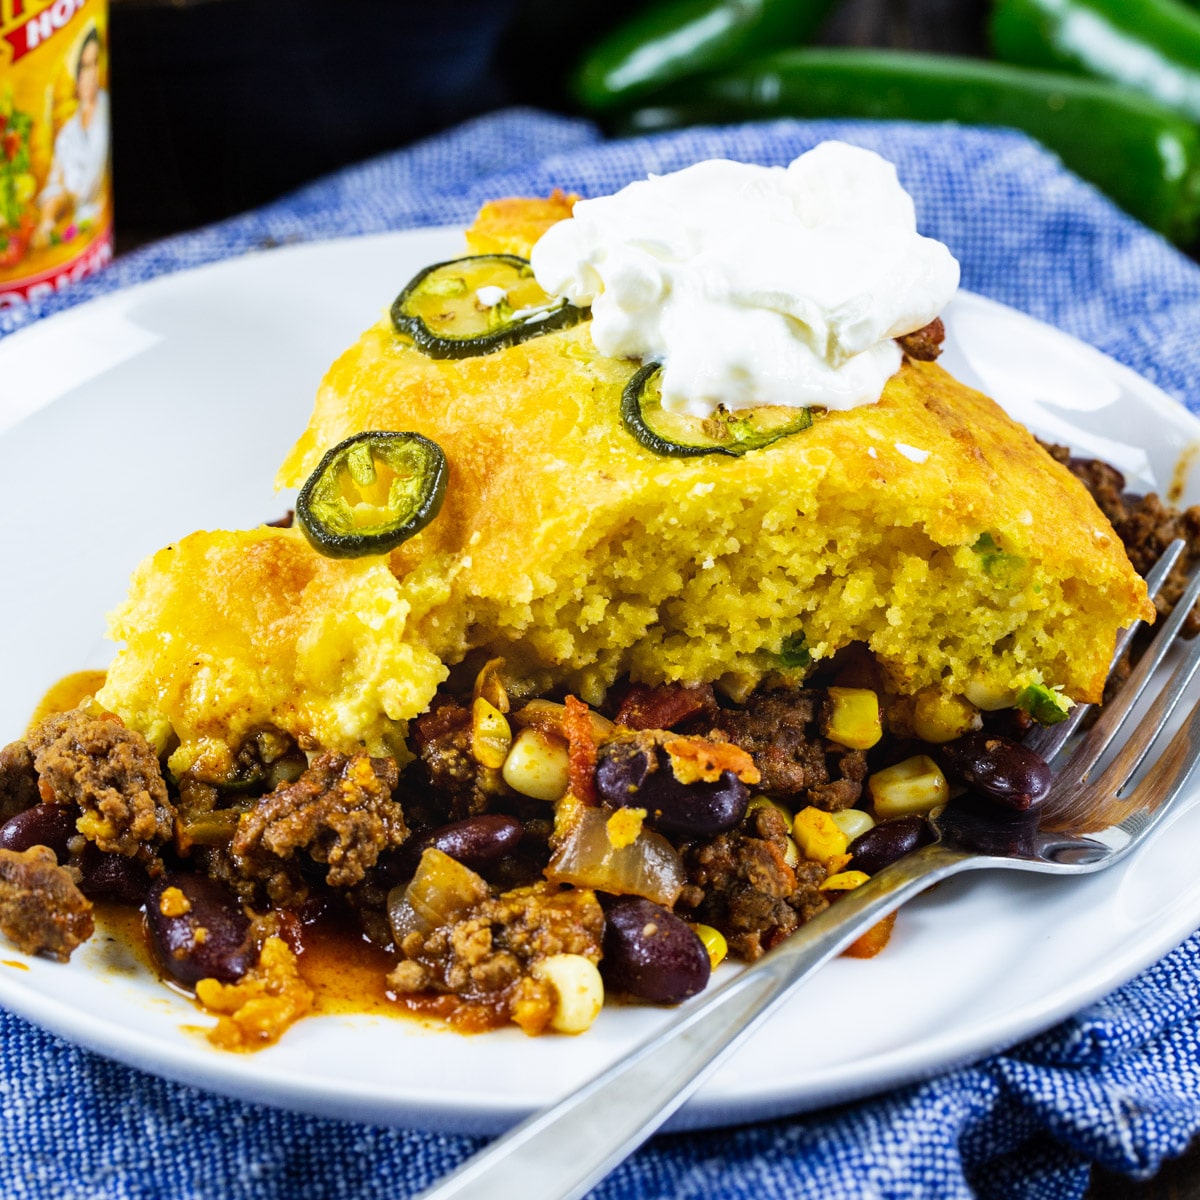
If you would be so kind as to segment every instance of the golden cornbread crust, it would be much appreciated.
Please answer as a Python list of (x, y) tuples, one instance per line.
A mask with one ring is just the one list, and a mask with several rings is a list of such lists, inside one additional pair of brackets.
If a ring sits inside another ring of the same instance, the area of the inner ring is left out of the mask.
[[(491, 355), (455, 360), (431, 360), (396, 335), (385, 318), (335, 361), (320, 388), (311, 422), (279, 472), (280, 485), (300, 485), (328, 448), (358, 430), (414, 430), (438, 442), (449, 461), (448, 497), (438, 519), (386, 559), (330, 560), (312, 552), (298, 530), (195, 534), (143, 563), (112, 631), (126, 643), (98, 700), (162, 745), (179, 738), (173, 767), (207, 764), (216, 774), (225, 748), (266, 724), (340, 752), (401, 753), (406, 720), (423, 711), (451, 665), (475, 648), (506, 657), (508, 669), (544, 688), (562, 684), (593, 704), (624, 673), (646, 683), (720, 681), (739, 694), (779, 667), (780, 645), (802, 631), (816, 660), (856, 640), (870, 645), (898, 693), (935, 685), (955, 694), (981, 682), (1003, 691), (1042, 681), (1080, 700), (1099, 700), (1117, 628), (1155, 612), (1114, 531), (1080, 483), (989, 399), (963, 386), (934, 364), (906, 361), (878, 404), (822, 416), (809, 430), (742, 457), (664, 458), (643, 449), (620, 425), (620, 393), (638, 364), (599, 357), (586, 322)], [(521, 252), (571, 204), (562, 199), (490, 204), (468, 238), (472, 250)]]

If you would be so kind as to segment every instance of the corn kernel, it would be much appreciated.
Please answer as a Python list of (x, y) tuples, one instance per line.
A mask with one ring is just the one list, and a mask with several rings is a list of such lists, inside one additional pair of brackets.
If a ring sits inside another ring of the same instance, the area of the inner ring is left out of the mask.
[(981, 676), (974, 676), (965, 687), (965, 697), (977, 708), (983, 711), (994, 711), (1012, 707), (1016, 698), (1016, 690), (1001, 685), (993, 680), (985, 679)]
[(830, 687), (828, 691), (831, 707), (824, 731), (824, 736), (852, 749), (869, 749), (878, 743), (882, 736), (882, 726), (877, 693), (869, 689)]
[(926, 755), (918, 755), (873, 774), (868, 780), (868, 788), (874, 803), (876, 815), (884, 820), (908, 815), (928, 812), (948, 800), (949, 789), (945, 777), (935, 762)]
[(876, 823), (872, 816), (862, 809), (851, 808), (832, 813), (831, 818), (851, 842), (872, 828)]
[(819, 886), (819, 890), (840, 892), (853, 890), (868, 881), (869, 877), (865, 872), (855, 870), (840, 871), (829, 876)]
[(555, 1006), (549, 1023), (552, 1029), (565, 1034), (577, 1034), (585, 1031), (592, 1025), (602, 1008), (604, 997), (603, 983), (596, 965), (588, 958), (575, 954), (555, 954), (535, 962), (531, 970), (534, 977), (550, 984), (555, 993)]
[(936, 689), (926, 689), (916, 695), (912, 715), (912, 730), (919, 739), (935, 744), (941, 744), (958, 738), (971, 731), (981, 728), (982, 724), (978, 709), (964, 697), (944, 693)]
[(503, 764), (503, 779), (514, 791), (532, 798), (551, 802), (559, 800), (566, 792), (569, 780), (569, 763), (567, 746), (562, 740), (531, 726), (520, 730)]
[(481, 696), (474, 700), (472, 707), (472, 729), (471, 752), (476, 761), (485, 768), (500, 769), (504, 764), (512, 743), (511, 729), (505, 716), (485, 698)]
[(714, 971), (724, 961), (728, 952), (727, 940), (721, 932), (712, 926), (699, 923), (689, 925), (700, 939), (708, 953), (711, 966)]
[(845, 854), (850, 841), (827, 812), (810, 806), (803, 809), (796, 815), (793, 825), (793, 835), (802, 854), (809, 860), (825, 863), (837, 856)]
[(801, 858), (799, 848), (793, 838), (789, 836), (786, 840), (784, 855), (785, 864), (793, 869), (798, 866)]

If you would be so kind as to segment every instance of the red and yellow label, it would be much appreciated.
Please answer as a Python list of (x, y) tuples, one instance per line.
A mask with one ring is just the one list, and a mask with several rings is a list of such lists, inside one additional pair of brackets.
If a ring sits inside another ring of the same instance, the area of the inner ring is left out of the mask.
[(0, 0), (0, 307), (14, 305), (61, 288), (104, 265), (112, 255), (111, 145), (108, 79), (108, 25), (106, 0)]

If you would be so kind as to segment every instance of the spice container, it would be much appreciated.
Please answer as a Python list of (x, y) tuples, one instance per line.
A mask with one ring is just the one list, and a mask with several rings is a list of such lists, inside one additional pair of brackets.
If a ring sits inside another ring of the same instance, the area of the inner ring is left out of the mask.
[(108, 25), (106, 0), (0, 0), (0, 309), (52, 292), (105, 265), (112, 255), (110, 120), (108, 84)]

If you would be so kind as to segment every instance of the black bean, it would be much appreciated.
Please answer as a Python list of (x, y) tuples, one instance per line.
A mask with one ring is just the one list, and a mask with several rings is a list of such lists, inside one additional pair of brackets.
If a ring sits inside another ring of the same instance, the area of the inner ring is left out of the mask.
[(677, 1003), (703, 990), (712, 970), (707, 950), (697, 934), (682, 920), (658, 905), (640, 897), (621, 897), (607, 907), (601, 971), (608, 987), (657, 1003)]
[(675, 777), (665, 752), (618, 741), (601, 746), (596, 773), (597, 792), (605, 806), (611, 808), (630, 806), (647, 809), (649, 823), (654, 829), (687, 837), (709, 837), (736, 827), (744, 819), (750, 791), (731, 771), (723, 771), (716, 782), (680, 783)]
[(76, 820), (80, 812), (76, 806), (57, 803), (40, 803), (13, 816), (0, 827), (0, 848), (22, 852), (35, 845), (45, 846), (53, 850), (61, 866), (68, 860), (67, 844), (76, 834)]
[(150, 879), (145, 867), (134, 859), (115, 853), (100, 851), (90, 842), (84, 849), (76, 864), (80, 871), (79, 887), (88, 897), (113, 899), (138, 906), (145, 900), (150, 886)]
[(514, 817), (500, 814), (482, 814), (439, 827), (418, 839), (422, 851), (431, 845), (468, 867), (477, 871), (487, 868), (513, 852), (523, 836), (522, 823)]
[(1040, 803), (1049, 792), (1052, 782), (1052, 774), (1048, 765), (1040, 755), (1019, 743), (1005, 737), (989, 733), (973, 733), (938, 747), (938, 758), (947, 773), (992, 800), (1014, 810), (1025, 811)]
[(852, 841), (848, 849), (852, 858), (845, 869), (862, 871), (868, 875), (872, 875), (932, 840), (932, 833), (925, 819), (917, 814), (877, 824)]
[[(179, 982), (191, 987), (203, 978), (214, 978), (227, 983), (240, 979), (255, 961), (256, 951), (249, 933), (250, 922), (235, 897), (223, 887), (206, 877), (188, 873), (168, 873), (154, 881), (146, 898), (146, 917), (150, 945), (162, 969)], [(183, 893), (188, 911), (171, 917), (163, 913), (163, 895), (170, 888)]]

